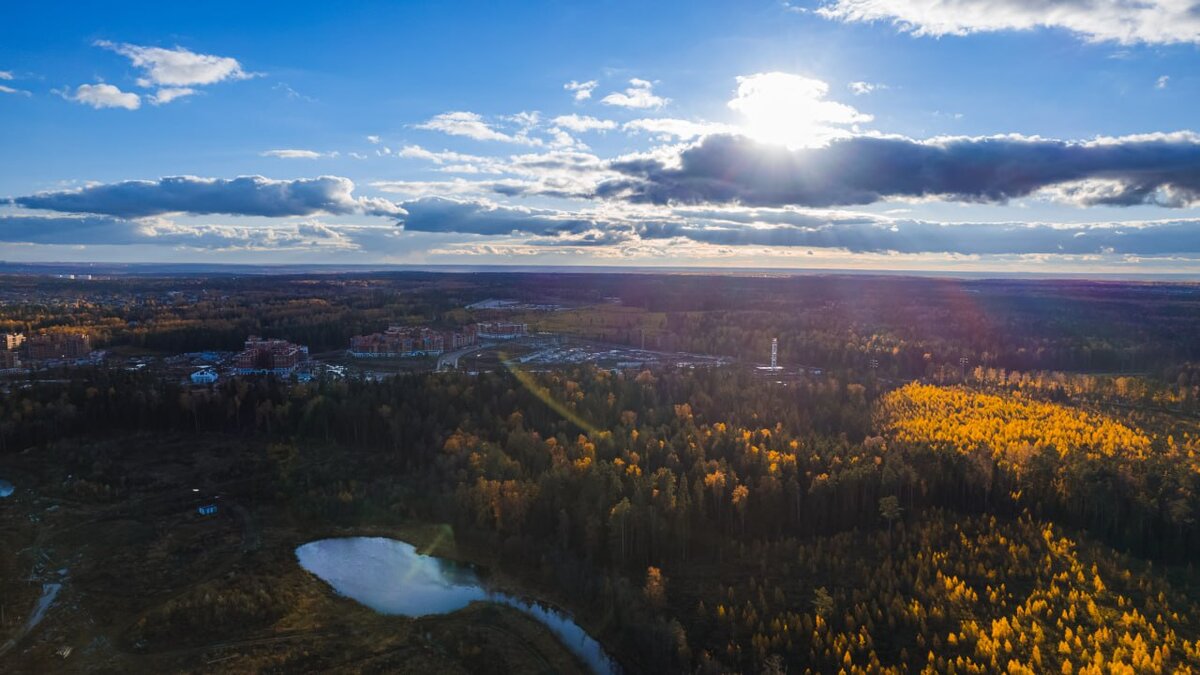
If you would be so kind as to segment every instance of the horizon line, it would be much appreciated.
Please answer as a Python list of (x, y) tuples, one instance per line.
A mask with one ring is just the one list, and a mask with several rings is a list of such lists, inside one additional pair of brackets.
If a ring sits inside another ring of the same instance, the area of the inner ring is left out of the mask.
[(697, 274), (707, 276), (830, 276), (903, 277), (984, 280), (1010, 280), (1014, 279), (1080, 281), (1200, 282), (1200, 272), (1050, 272), (985, 270), (887, 269), (840, 268), (732, 267), (690, 265), (671, 266), (609, 265), (577, 264), (573, 265), (417, 263), (240, 263), (184, 262), (79, 262), (45, 261), (20, 262), (0, 261), (0, 275), (21, 275), (44, 276), (52, 269), (63, 275), (75, 270), (88, 274), (103, 274), (115, 276), (156, 273), (168, 276), (211, 273), (216, 274), (256, 273), (265, 276), (311, 273), (320, 274), (387, 272), (424, 272), (438, 274), (505, 273), (512, 274), (564, 273), (577, 274), (621, 274), (664, 275)]

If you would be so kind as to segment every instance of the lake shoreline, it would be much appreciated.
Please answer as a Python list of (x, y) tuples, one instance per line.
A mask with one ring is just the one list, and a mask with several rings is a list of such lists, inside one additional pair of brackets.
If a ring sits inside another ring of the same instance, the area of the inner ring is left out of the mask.
[(578, 623), (570, 612), (531, 596), (523, 590), (498, 585), (481, 574), (475, 564), (422, 552), (415, 544), (397, 538), (372, 536), (345, 536), (313, 540), (295, 548), (295, 556), (300, 567), (327, 584), (337, 594), (360, 603), (381, 614), (416, 618), (452, 614), (476, 603), (492, 603), (513, 608), (538, 621), (593, 672), (604, 675), (624, 673), (623, 669), (601, 642)]
[(623, 654), (608, 639), (586, 607), (574, 607), (558, 588), (541, 580), (532, 574), (522, 574), (506, 570), (491, 547), (469, 535), (462, 537), (450, 524), (416, 519), (393, 524), (329, 525), (314, 527), (300, 526), (289, 528), (286, 541), (293, 549), (306, 543), (320, 539), (344, 537), (381, 537), (399, 540), (412, 545), (422, 554), (434, 556), (473, 567), (484, 577), (488, 584), (500, 590), (531, 599), (569, 615), (594, 639), (599, 642), (609, 656), (627, 672), (639, 672), (628, 667), (629, 654)]

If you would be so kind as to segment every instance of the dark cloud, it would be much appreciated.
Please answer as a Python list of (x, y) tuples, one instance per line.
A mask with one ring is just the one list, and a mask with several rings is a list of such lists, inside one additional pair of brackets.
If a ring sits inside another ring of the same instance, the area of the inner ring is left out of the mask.
[[(606, 246), (670, 240), (688, 241), (723, 246), (757, 246), (825, 248), (864, 253), (995, 255), (1088, 255), (1099, 254), (1156, 256), (1180, 254), (1200, 255), (1200, 219), (1126, 223), (1056, 224), (1036, 223), (940, 223), (916, 220), (895, 220), (863, 214), (810, 212), (768, 209), (686, 209), (658, 218), (643, 214), (609, 216), (503, 206), (482, 202), (428, 198), (406, 202), (405, 230), (491, 236), (524, 235), (532, 238), (527, 243), (539, 246)], [(315, 222), (270, 226), (188, 225), (161, 219), (129, 220), (104, 216), (54, 216), (0, 215), (0, 242), (69, 245), (157, 245), (207, 249), (252, 248), (270, 249), (318, 246), (372, 250), (401, 245), (392, 237), (401, 231), (392, 227), (333, 226)]]
[(941, 223), (909, 220), (889, 222), (834, 223), (813, 227), (775, 226), (742, 226), (734, 224), (659, 223), (637, 227), (637, 234), (644, 239), (682, 238), (717, 245), (745, 245), (836, 248), (854, 252), (945, 253), (972, 255), (1068, 254), (1075, 255), (1104, 254), (1151, 255), (1200, 253), (1200, 220), (1167, 221), (1128, 225), (1061, 225), (1010, 223)]
[(554, 235), (579, 234), (604, 227), (604, 223), (565, 212), (496, 205), (482, 202), (463, 201), (432, 197), (403, 203), (403, 208), (408, 214), (402, 218), (403, 227), (408, 231), (461, 233), (496, 236), (519, 233), (543, 236)]
[(26, 208), (135, 218), (174, 213), (184, 213), (200, 215), (219, 214), (274, 217), (311, 215), (320, 213), (395, 216), (403, 214), (398, 206), (388, 200), (353, 197), (354, 183), (347, 178), (332, 176), (293, 180), (273, 180), (260, 176), (244, 176), (231, 179), (214, 179), (189, 176), (175, 176), (152, 181), (129, 181), (91, 186), (73, 190), (48, 192), (14, 198), (11, 202)]
[(145, 237), (138, 232), (138, 223), (102, 216), (67, 216), (55, 217), (33, 216), (0, 216), (0, 241), (19, 243), (87, 245), (92, 244), (124, 244), (137, 243)]
[(577, 182), (561, 180), (551, 178), (538, 181), (494, 181), (487, 183), (478, 183), (482, 187), (486, 187), (490, 192), (507, 197), (545, 197), (561, 199), (587, 199), (593, 196), (594, 186), (582, 185)]
[(406, 230), (487, 235), (523, 234), (542, 237), (536, 245), (608, 245), (643, 240), (679, 239), (724, 246), (761, 246), (831, 248), (855, 252), (944, 253), (971, 255), (1061, 254), (1065, 255), (1117, 254), (1136, 255), (1200, 254), (1200, 219), (1128, 223), (1050, 224), (1040, 223), (943, 223), (915, 220), (896, 220), (866, 214), (809, 212), (766, 209), (682, 209), (660, 218), (638, 215), (617, 216), (581, 215), (561, 211), (528, 209), (477, 202), (429, 198), (404, 203), (409, 216), (405, 223)]
[(1061, 198), (1083, 205), (1131, 205), (1148, 203), (1177, 207), (1200, 201), (1200, 138), (1189, 134), (1173, 134), (1081, 143), (1014, 137), (954, 138), (919, 141), (904, 138), (859, 136), (832, 141), (827, 147), (795, 150), (760, 143), (741, 136), (713, 135), (681, 153), (677, 167), (654, 157), (615, 162), (610, 167), (626, 176), (599, 184), (598, 196), (652, 204), (734, 203), (753, 206), (826, 206), (870, 203), (895, 198), (935, 198), (973, 202), (1001, 202), (1053, 187)]

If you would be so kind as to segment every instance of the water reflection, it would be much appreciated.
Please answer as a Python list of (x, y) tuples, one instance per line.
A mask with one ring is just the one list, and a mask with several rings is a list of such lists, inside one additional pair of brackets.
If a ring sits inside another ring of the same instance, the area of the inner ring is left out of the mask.
[(415, 617), (453, 612), (475, 601), (492, 601), (515, 608), (542, 622), (574, 653), (598, 673), (619, 673), (620, 669), (596, 641), (563, 612), (508, 593), (489, 591), (472, 568), (439, 558), (418, 553), (412, 545), (401, 541), (377, 537), (354, 537), (319, 540), (297, 547), (296, 555), (302, 567), (328, 583), (340, 594), (355, 600), (381, 613)]

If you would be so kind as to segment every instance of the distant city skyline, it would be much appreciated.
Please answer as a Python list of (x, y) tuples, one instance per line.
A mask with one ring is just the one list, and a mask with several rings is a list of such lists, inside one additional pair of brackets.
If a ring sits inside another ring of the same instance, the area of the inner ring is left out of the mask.
[(243, 264), (565, 265), (909, 270), (1093, 274), (1189, 274), (1200, 272), (1200, 140), (1192, 117), (1200, 98), (1200, 13), (1172, 1), (1064, 3), (1053, 12), (1020, 0), (832, 0), (808, 3), (520, 3), (284, 5), (122, 3), (114, 7), (44, 3), (9, 8), (0, 30), (0, 254), (3, 261), (128, 262)]

